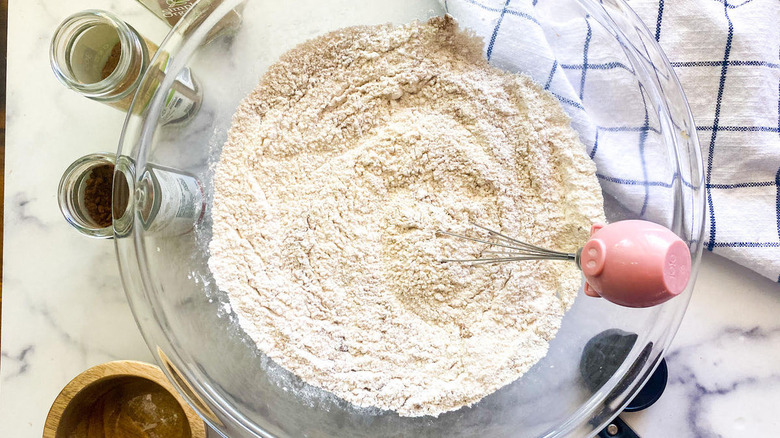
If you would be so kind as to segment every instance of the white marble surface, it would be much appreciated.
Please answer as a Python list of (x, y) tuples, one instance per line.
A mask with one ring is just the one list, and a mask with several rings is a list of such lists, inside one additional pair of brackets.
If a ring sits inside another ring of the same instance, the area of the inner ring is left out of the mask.
[[(121, 287), (111, 242), (87, 239), (68, 227), (57, 209), (56, 191), (60, 176), (69, 163), (86, 153), (115, 150), (123, 118), (120, 112), (81, 97), (59, 85), (50, 71), (47, 48), (54, 28), (66, 15), (87, 8), (103, 8), (116, 12), (149, 38), (159, 40), (165, 35), (165, 25), (132, 0), (100, 1), (76, 0), (29, 0), (10, 3), (8, 77), (4, 287), (0, 371), (0, 437), (40, 437), (48, 408), (59, 391), (72, 377), (90, 366), (113, 359), (152, 360), (130, 313)], [(779, 436), (780, 420), (780, 286), (716, 256), (706, 254), (691, 305), (669, 355), (670, 386), (659, 402), (644, 412), (624, 415), (624, 419), (643, 437), (708, 437)]]

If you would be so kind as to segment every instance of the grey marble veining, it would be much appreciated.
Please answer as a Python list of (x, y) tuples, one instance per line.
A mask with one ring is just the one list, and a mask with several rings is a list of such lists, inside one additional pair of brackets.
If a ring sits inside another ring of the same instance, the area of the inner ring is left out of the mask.
[(41, 435), (45, 417), (54, 398), (68, 381), (89, 366), (111, 360), (129, 358), (150, 361), (151, 356), (138, 331), (121, 287), (112, 241), (88, 239), (76, 233), (64, 221), (58, 209), (56, 191), (62, 172), (75, 159), (91, 152), (116, 150), (124, 115), (119, 111), (84, 98), (60, 85), (52, 74), (48, 58), (49, 41), (58, 23), (68, 15), (87, 8), (109, 7), (137, 27), (139, 31), (156, 39), (163, 38), (166, 26), (134, 1), (123, 0), (104, 4), (82, 1), (61, 2), (47, 1), (11, 2), (9, 14), (4, 261), (2, 339), (0, 365), (0, 437), (32, 437)]
[[(151, 360), (151, 356), (140, 336), (122, 290), (111, 241), (87, 239), (69, 228), (57, 209), (56, 190), (62, 172), (75, 159), (90, 152), (115, 151), (124, 117), (121, 112), (81, 97), (60, 85), (51, 72), (48, 59), (48, 43), (57, 24), (66, 16), (83, 9), (98, 7), (112, 10), (152, 40), (160, 41), (167, 27), (133, 0), (118, 0), (101, 2), (37, 0), (11, 2), (9, 24), (5, 230), (5, 254), (0, 383), (0, 437), (39, 437), (51, 402), (69, 380), (89, 366), (115, 359)], [(689, 310), (668, 355), (670, 378), (668, 389), (658, 403), (646, 411), (622, 416), (640, 435), (647, 437), (716, 437), (773, 436), (780, 428), (780, 286), (714, 255), (706, 255)]]

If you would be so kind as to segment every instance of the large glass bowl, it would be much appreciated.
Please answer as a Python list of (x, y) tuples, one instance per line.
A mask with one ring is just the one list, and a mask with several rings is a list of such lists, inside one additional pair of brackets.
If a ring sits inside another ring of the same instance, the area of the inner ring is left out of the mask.
[[(688, 303), (700, 257), (703, 222), (702, 169), (693, 121), (678, 81), (651, 34), (623, 0), (548, 0), (517, 5), (487, 0), (441, 1), (332, 0), (278, 1), (200, 1), (169, 34), (152, 62), (127, 117), (118, 153), (116, 178), (126, 178), (130, 191), (115, 183), (116, 195), (132, 198), (124, 211), (115, 211), (115, 243), (126, 293), (143, 336), (168, 376), (211, 426), (228, 436), (327, 437), (422, 437), (589, 436), (599, 430), (626, 405), (656, 367), (675, 334)], [(559, 95), (597, 166), (609, 221), (641, 217), (668, 226), (689, 245), (693, 261), (692, 279), (684, 294), (653, 308), (629, 309), (580, 294), (545, 356), (526, 375), (472, 406), (434, 417), (404, 418), (392, 412), (359, 408), (306, 384), (268, 359), (240, 329), (225, 295), (218, 290), (207, 265), (211, 224), (209, 211), (212, 173), (238, 103), (255, 87), (264, 70), (285, 51), (310, 38), (337, 28), (358, 24), (403, 23), (449, 12), (487, 41), (495, 38), (494, 25), (500, 20), (511, 31), (514, 18), (527, 18), (526, 7), (532, 9), (539, 32), (500, 32), (501, 46), (490, 60), (500, 68), (527, 73), (542, 85), (552, 78), (549, 54), (529, 45), (532, 37), (546, 36), (551, 53), (568, 50), (560, 36), (574, 24), (587, 25), (587, 36), (591, 59), (584, 58), (581, 65), (552, 65), (575, 84), (597, 71), (612, 69), (621, 73), (594, 95)], [(615, 373), (598, 387), (590, 390), (579, 367), (584, 346), (592, 337), (610, 328), (638, 335)], [(200, 113), (184, 124), (163, 124), (160, 118), (176, 76), (189, 67), (203, 93)], [(204, 193), (202, 219), (198, 194), (185, 199), (164, 195), (166, 182), (149, 181), (150, 171), (160, 171), (197, 178)], [(150, 209), (165, 209), (171, 201), (196, 203), (188, 213), (198, 222), (194, 229), (150, 226)], [(644, 111), (644, 124), (620, 127), (614, 123), (631, 111)], [(482, 16), (469, 15), (468, 5), (480, 8)]]

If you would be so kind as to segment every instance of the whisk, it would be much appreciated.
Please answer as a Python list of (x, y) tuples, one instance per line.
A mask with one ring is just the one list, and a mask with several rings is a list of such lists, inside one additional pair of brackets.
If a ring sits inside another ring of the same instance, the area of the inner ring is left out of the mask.
[(565, 252), (547, 249), (527, 243), (477, 224), (471, 225), (487, 234), (486, 238), (462, 235), (439, 229), (438, 235), (457, 238), (487, 245), (491, 248), (480, 252), (487, 257), (453, 259), (441, 259), (442, 263), (492, 264), (533, 260), (562, 261), (573, 261), (586, 277), (584, 289), (585, 294), (592, 297), (602, 297), (617, 304), (628, 307), (647, 307), (660, 304), (680, 294), (688, 284), (691, 270), (691, 259), (689, 247), (671, 230), (652, 222), (640, 220), (625, 220), (606, 225), (597, 223), (591, 227), (590, 238), (581, 248), (574, 252)]

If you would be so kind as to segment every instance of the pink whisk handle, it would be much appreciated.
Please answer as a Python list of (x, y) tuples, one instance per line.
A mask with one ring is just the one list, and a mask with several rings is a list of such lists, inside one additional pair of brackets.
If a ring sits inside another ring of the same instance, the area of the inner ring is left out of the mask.
[(651, 222), (639, 220), (627, 220), (606, 225), (596, 224), (591, 227), (591, 237), (579, 253), (579, 265), (586, 278), (585, 293), (593, 297), (602, 297), (617, 304), (628, 307), (648, 307), (660, 304), (680, 294), (688, 284), (691, 271), (691, 258), (689, 248), (680, 238), (667, 228)]

